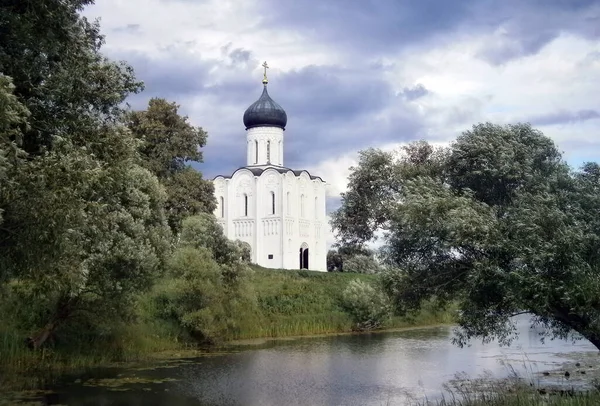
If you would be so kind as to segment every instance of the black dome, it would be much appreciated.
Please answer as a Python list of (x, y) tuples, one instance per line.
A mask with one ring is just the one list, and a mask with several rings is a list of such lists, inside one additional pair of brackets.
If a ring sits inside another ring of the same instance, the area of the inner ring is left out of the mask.
[(287, 122), (287, 115), (281, 106), (271, 99), (267, 91), (267, 88), (265, 84), (263, 92), (259, 99), (246, 110), (243, 117), (243, 121), (246, 129), (263, 126), (273, 126), (285, 129)]

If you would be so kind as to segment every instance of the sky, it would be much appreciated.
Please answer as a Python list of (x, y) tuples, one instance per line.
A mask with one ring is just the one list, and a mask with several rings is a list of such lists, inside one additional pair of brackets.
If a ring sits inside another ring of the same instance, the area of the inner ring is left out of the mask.
[(106, 41), (102, 51), (110, 58), (129, 62), (145, 85), (145, 91), (127, 100), (136, 109), (143, 109), (151, 97), (161, 97), (178, 103), (193, 125), (200, 126), (209, 134), (203, 162), (194, 166), (210, 179), (245, 165), (245, 130), (242, 120), (243, 113), (262, 93), (262, 62), (268, 61), (269, 95), (287, 111), (288, 122), (284, 136), (284, 166), (306, 170), (328, 181), (328, 211), (336, 209), (359, 150), (373, 147), (392, 150), (408, 142), (423, 139), (436, 144), (447, 144), (474, 124), (489, 121), (500, 124), (528, 121), (555, 141), (569, 163), (576, 167), (586, 161), (600, 161), (600, 0), (144, 0), (100, 0), (83, 11), (88, 18), (99, 18)]

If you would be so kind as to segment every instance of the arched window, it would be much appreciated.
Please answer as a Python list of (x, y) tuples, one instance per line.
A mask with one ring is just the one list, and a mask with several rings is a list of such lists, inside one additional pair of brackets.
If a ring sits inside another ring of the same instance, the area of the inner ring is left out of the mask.
[(304, 202), (305, 200), (305, 196), (302, 194), (300, 198), (300, 216), (303, 217), (305, 216), (305, 206)]
[(248, 195), (246, 194), (244, 194), (244, 216), (248, 216)]
[(258, 162), (259, 147), (258, 146), (258, 140), (255, 140), (255, 164), (259, 163)]
[(271, 194), (271, 214), (275, 215), (275, 193), (273, 192), (269, 193)]
[(224, 203), (224, 199), (222, 195), (220, 198), (220, 208), (221, 216), (223, 219), (225, 212)]
[(290, 192), (287, 192), (286, 198), (287, 214), (287, 215), (291, 215), (291, 201)]
[(315, 197), (314, 202), (314, 213), (313, 215), (316, 220), (318, 217), (318, 212), (319, 214), (318, 207), (318, 197)]
[(267, 163), (270, 163), (270, 141), (267, 141)]

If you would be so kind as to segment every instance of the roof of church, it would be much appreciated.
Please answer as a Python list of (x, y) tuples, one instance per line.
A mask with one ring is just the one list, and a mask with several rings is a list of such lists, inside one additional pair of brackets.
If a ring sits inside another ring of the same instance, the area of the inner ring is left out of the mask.
[(258, 100), (248, 107), (243, 116), (243, 122), (247, 129), (255, 127), (268, 126), (278, 127), (284, 129), (287, 123), (287, 115), (283, 108), (270, 97), (267, 90), (267, 85), (265, 84), (262, 94)]
[(220, 175), (216, 176), (213, 180), (219, 177), (223, 177), (227, 179), (231, 179), (235, 173), (241, 170), (245, 169), (250, 171), (256, 176), (260, 176), (264, 172), (269, 169), (273, 169), (282, 174), (290, 172), (294, 173), (295, 176), (300, 176), (301, 172), (306, 172), (309, 176), (311, 180), (319, 179), (324, 182), (322, 178), (318, 176), (311, 175), (307, 170), (293, 170), (289, 168), (279, 166), (257, 167), (248, 166), (244, 166), (237, 169), (233, 172), (231, 176), (226, 176)]

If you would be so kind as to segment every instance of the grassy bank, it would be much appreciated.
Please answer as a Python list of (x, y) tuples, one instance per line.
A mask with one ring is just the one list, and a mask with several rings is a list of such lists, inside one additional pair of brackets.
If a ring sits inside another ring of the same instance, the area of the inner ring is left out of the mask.
[[(253, 267), (252, 285), (257, 296), (259, 312), (259, 322), (243, 326), (232, 339), (242, 339), (264, 337), (279, 337), (342, 332), (351, 331), (352, 325), (351, 319), (341, 306), (341, 294), (351, 280), (358, 279), (375, 284), (376, 275), (306, 271), (275, 270)], [(453, 323), (452, 314), (448, 312), (438, 312), (426, 308), (411, 321), (400, 317), (394, 317), (383, 328), (395, 328)]]
[(526, 385), (521, 381), (508, 380), (504, 381), (487, 378), (479, 381), (475, 388), (467, 382), (459, 388), (452, 389), (439, 400), (421, 402), (420, 406), (583, 406), (600, 405), (600, 393), (599, 389), (575, 391), (571, 388), (540, 388), (530, 385)]
[[(109, 325), (103, 330), (88, 330), (82, 326), (60, 331), (58, 337), (45, 348), (34, 352), (25, 346), (24, 339), (29, 332), (20, 331), (15, 322), (0, 315), (0, 364), (5, 373), (0, 374), (0, 386), (34, 388), (65, 372), (83, 370), (93, 367), (118, 363), (148, 360), (164, 353), (197, 349), (196, 343), (179, 327), (156, 318), (149, 295), (138, 300), (138, 321), (122, 325)], [(352, 324), (350, 316), (344, 312), (340, 302), (342, 293), (350, 281), (357, 278), (367, 282), (375, 282), (376, 277), (371, 275), (266, 269), (254, 266), (249, 283), (256, 298), (256, 306), (239, 315), (236, 328), (223, 341), (258, 338), (269, 338), (347, 332), (351, 331)], [(424, 309), (413, 321), (395, 317), (383, 328), (395, 328), (432, 325), (452, 322), (451, 314)]]

